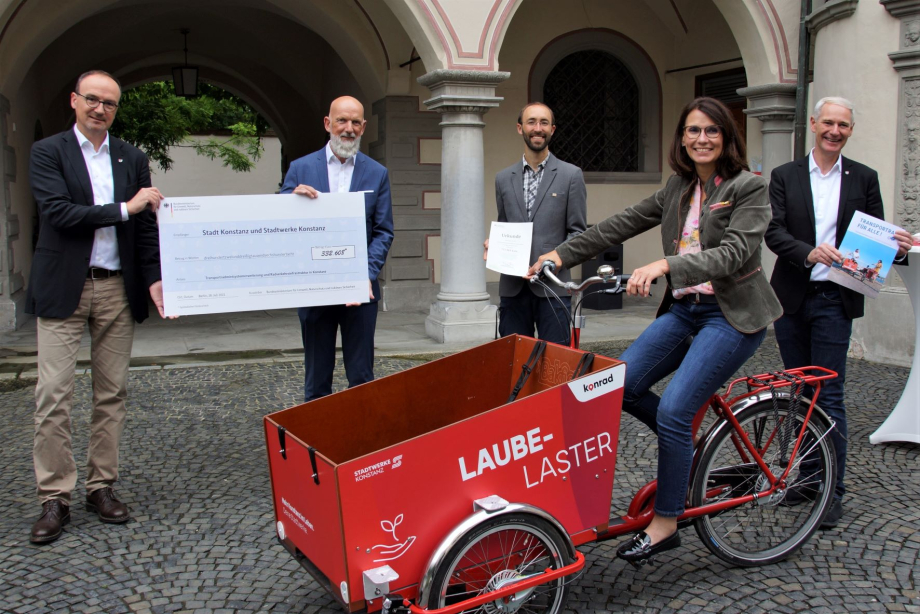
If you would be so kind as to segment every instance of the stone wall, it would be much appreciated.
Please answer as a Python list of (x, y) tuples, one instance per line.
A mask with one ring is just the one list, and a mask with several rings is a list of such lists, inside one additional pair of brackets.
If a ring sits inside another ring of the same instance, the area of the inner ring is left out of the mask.
[(427, 139), (441, 140), (440, 117), (438, 113), (419, 110), (419, 99), (414, 96), (387, 96), (373, 104), (373, 114), (377, 116), (378, 138), (370, 147), (370, 156), (388, 168), (390, 178), (395, 232), (395, 238), (380, 280), (383, 294), (382, 310), (427, 311), (431, 302), (435, 300), (438, 289), (434, 282), (433, 264), (428, 253), (429, 237), (440, 235), (441, 220), (438, 196), (440, 192), (441, 164), (425, 163), (420, 149)]

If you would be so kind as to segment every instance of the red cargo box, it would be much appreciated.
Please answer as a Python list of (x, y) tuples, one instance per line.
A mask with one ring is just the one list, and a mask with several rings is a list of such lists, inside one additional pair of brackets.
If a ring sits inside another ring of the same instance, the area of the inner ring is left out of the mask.
[(285, 547), (350, 611), (381, 609), (381, 598), (365, 591), (364, 572), (386, 566), (390, 568), (389, 590), (413, 599), (430, 557), (447, 534), (473, 513), (473, 502), (495, 494), (511, 503), (525, 502), (554, 516), (577, 545), (595, 538), (595, 529), (607, 527), (613, 482), (625, 363), (600, 356), (595, 357), (590, 375), (571, 381), (582, 352), (550, 343), (514, 403), (506, 403), (536, 342), (528, 337), (511, 336), (335, 394), (268, 415), (264, 419), (278, 535)]

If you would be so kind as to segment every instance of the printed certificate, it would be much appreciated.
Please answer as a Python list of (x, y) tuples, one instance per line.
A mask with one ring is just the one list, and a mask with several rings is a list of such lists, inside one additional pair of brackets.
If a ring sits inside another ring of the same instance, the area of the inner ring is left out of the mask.
[(490, 270), (509, 275), (521, 277), (527, 274), (531, 263), (530, 258), (533, 227), (533, 223), (506, 223), (494, 221), (491, 226), (486, 266)]
[(364, 192), (351, 193), (322, 193), (316, 200), (297, 195), (258, 195), (166, 198), (158, 211), (162, 277), (166, 315), (185, 315), (367, 302), (369, 295)]

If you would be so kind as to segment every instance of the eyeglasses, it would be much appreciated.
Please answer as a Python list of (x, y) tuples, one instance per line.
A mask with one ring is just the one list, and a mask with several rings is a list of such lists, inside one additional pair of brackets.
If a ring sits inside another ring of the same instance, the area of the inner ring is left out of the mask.
[(118, 104), (110, 101), (104, 101), (92, 95), (83, 95), (77, 92), (73, 92), (77, 95), (83, 98), (90, 109), (96, 109), (101, 103), (105, 112), (112, 113), (118, 108)]
[(710, 125), (703, 128), (693, 125), (684, 126), (684, 131), (685, 135), (691, 138), (698, 138), (704, 131), (708, 138), (718, 138), (722, 133), (722, 128), (717, 125)]

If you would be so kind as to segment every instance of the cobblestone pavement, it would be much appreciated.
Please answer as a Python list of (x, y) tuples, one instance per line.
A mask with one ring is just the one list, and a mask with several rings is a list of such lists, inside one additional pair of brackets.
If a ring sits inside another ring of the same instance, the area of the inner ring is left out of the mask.
[[(260, 417), (298, 402), (302, 375), (299, 362), (132, 371), (129, 384), (129, 423), (123, 440), (120, 497), (132, 507), (134, 521), (121, 526), (103, 525), (80, 505), (72, 507), (72, 521), (59, 541), (39, 548), (28, 543), (28, 531), (39, 509), (34, 497), (31, 452), (33, 398), (31, 387), (0, 393), (0, 466), (0, 611), (5, 613), (78, 612), (284, 612), (339, 613), (343, 611), (274, 540), (273, 513)], [(854, 360), (849, 363), (848, 399), (851, 439), (845, 516), (837, 529), (818, 533), (798, 554), (781, 564), (751, 569), (731, 568), (705, 550), (692, 528), (683, 530), (684, 545), (654, 566), (637, 571), (614, 558), (615, 541), (582, 548), (589, 566), (574, 582), (568, 604), (570, 612), (920, 612), (920, 470), (920, 445), (906, 444), (869, 445), (868, 438), (896, 402), (907, 379), (907, 369)], [(654, 475), (655, 440), (629, 417), (622, 428), (613, 510), (625, 510), (630, 493)], [(76, 378), (75, 449), (78, 459), (85, 458), (90, 378)], [(778, 355), (770, 338), (744, 370), (758, 373), (779, 367)], [(378, 359), (378, 376), (418, 364), (409, 359)], [(615, 357), (623, 347), (609, 344), (598, 349)], [(73, 499), (81, 504), (84, 492), (78, 489)]]

